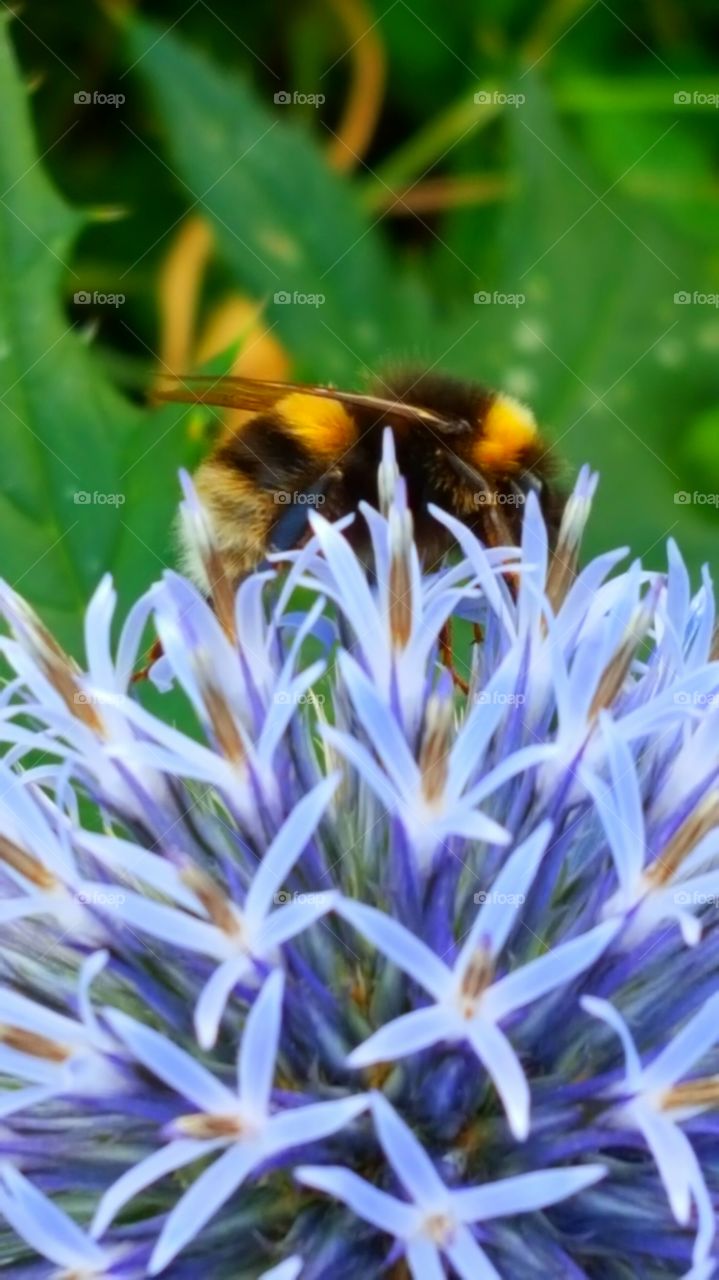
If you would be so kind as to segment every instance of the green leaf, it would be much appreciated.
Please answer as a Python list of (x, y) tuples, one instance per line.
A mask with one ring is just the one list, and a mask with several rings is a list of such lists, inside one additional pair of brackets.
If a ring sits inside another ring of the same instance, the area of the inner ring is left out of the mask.
[(171, 523), (177, 499), (177, 467), (190, 459), (191, 452), (175, 411), (145, 413), (123, 399), (99, 373), (96, 361), (78, 325), (69, 320), (61, 305), (63, 278), (70, 273), (74, 293), (84, 288), (70, 266), (70, 252), (84, 221), (53, 189), (36, 154), (28, 108), (8, 38), (8, 20), (0, 22), (0, 115), (7, 124), (0, 132), (0, 256), (4, 265), (0, 279), (0, 428), (3, 444), (3, 465), (0, 474), (0, 547), (2, 575), (31, 601), (64, 643), (77, 650), (84, 606), (103, 572), (113, 570), (125, 605), (157, 576), (171, 555)]
[[(351, 383), (362, 369), (374, 369), (384, 356), (389, 339), (401, 332), (407, 348), (416, 340), (420, 320), (412, 308), (404, 309), (405, 280), (391, 263), (350, 182), (330, 171), (320, 147), (299, 117), (300, 106), (260, 100), (247, 79), (218, 69), (176, 37), (145, 21), (133, 20), (129, 29), (130, 55), (157, 105), (169, 159), (188, 202), (205, 212), (214, 222), (222, 258), (236, 281), (267, 301), (267, 315), (298, 364), (300, 376)], [(319, 131), (328, 145), (332, 134)]]
[[(700, 505), (719, 505), (719, 476), (716, 463), (717, 445), (719, 438), (719, 405), (715, 404), (705, 410), (687, 423), (687, 430), (682, 436), (678, 452), (679, 461), (688, 480), (702, 493), (712, 495), (711, 499), (698, 500)], [(712, 487), (708, 490), (707, 483)]]
[(582, 123), (582, 136), (588, 150), (601, 174), (602, 190), (610, 186), (629, 192), (633, 198), (653, 204), (657, 212), (681, 233), (702, 236), (709, 246), (715, 241), (719, 196), (713, 174), (712, 135), (702, 138), (695, 119), (684, 109), (671, 108), (663, 118), (649, 115), (589, 114)]

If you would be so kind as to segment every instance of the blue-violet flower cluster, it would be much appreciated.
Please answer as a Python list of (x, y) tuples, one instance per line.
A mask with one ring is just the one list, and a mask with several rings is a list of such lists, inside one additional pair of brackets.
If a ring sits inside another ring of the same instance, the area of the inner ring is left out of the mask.
[[(0, 586), (4, 682), (0, 704), (0, 1264), (11, 1277), (242, 1280), (402, 1280), (661, 1279), (714, 1274), (719, 1163), (719, 663), (713, 587), (707, 571), (695, 595), (677, 546), (669, 542), (667, 572), (651, 572), (614, 550), (579, 568), (579, 546), (596, 479), (582, 471), (552, 550), (535, 495), (526, 500), (521, 547), (488, 547), (445, 512), (431, 512), (456, 540), (459, 552), (437, 567), (421, 565), (389, 433), (379, 475), (380, 505), (332, 525), (315, 513), (306, 545), (231, 589), (200, 504), (185, 482), (184, 526), (212, 587), (210, 600), (172, 571), (131, 609), (116, 644), (111, 638), (116, 594), (105, 578), (86, 610), (86, 670), (74, 663), (10, 586)], [(164, 651), (150, 672), (173, 716), (153, 714), (132, 676), (153, 626)], [(459, 695), (441, 659), (448, 623), (461, 631), (469, 691)], [(351, 522), (366, 527), (366, 545), (347, 535)]]

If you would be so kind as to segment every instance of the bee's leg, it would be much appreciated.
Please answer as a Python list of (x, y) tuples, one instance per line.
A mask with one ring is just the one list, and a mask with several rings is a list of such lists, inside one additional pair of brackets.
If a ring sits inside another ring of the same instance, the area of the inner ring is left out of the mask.
[(469, 684), (459, 674), (454, 666), (453, 659), (452, 626), (451, 618), (443, 624), (439, 634), (439, 646), (440, 658), (449, 671), (456, 686), (466, 695), (469, 691)]

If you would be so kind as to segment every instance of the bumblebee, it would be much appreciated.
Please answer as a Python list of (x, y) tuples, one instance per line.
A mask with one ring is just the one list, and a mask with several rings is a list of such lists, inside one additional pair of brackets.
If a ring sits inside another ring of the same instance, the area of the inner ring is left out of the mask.
[[(377, 474), (384, 428), (393, 429), (398, 467), (406, 479), (416, 541), (427, 570), (452, 546), (449, 533), (430, 516), (427, 506), (432, 502), (460, 519), (488, 545), (510, 545), (519, 541), (523, 505), (530, 490), (538, 496), (551, 535), (556, 535), (564, 503), (555, 479), (555, 465), (530, 409), (511, 396), (441, 374), (405, 373), (382, 382), (369, 394), (341, 391), (329, 387), (255, 381), (238, 377), (173, 379), (158, 387), (157, 398), (242, 411), (242, 424), (226, 428), (195, 476), (196, 489), (209, 518), (225, 573), (233, 584), (262, 562), (268, 552), (289, 550), (300, 545), (309, 532), (308, 512), (315, 507), (331, 520), (353, 511), (361, 500), (377, 505)], [(202, 572), (187, 548), (185, 568), (201, 581)], [(360, 550), (362, 521), (347, 532)]]

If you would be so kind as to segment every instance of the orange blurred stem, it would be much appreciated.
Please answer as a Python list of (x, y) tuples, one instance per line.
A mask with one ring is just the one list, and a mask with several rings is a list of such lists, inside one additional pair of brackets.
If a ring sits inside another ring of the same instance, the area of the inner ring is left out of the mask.
[(377, 31), (377, 25), (362, 0), (330, 0), (330, 4), (340, 18), (350, 43), (349, 51), (352, 62), (352, 79), (343, 113), (328, 150), (328, 161), (338, 171), (349, 171), (359, 163), (368, 150), (377, 125), (384, 95), (386, 64), (384, 48)]
[(399, 192), (386, 191), (386, 207), (389, 214), (396, 216), (405, 216), (421, 213), (432, 213), (454, 208), (495, 202), (511, 196), (516, 188), (514, 181), (501, 175), (469, 175), (460, 177), (441, 177), (427, 180)]

